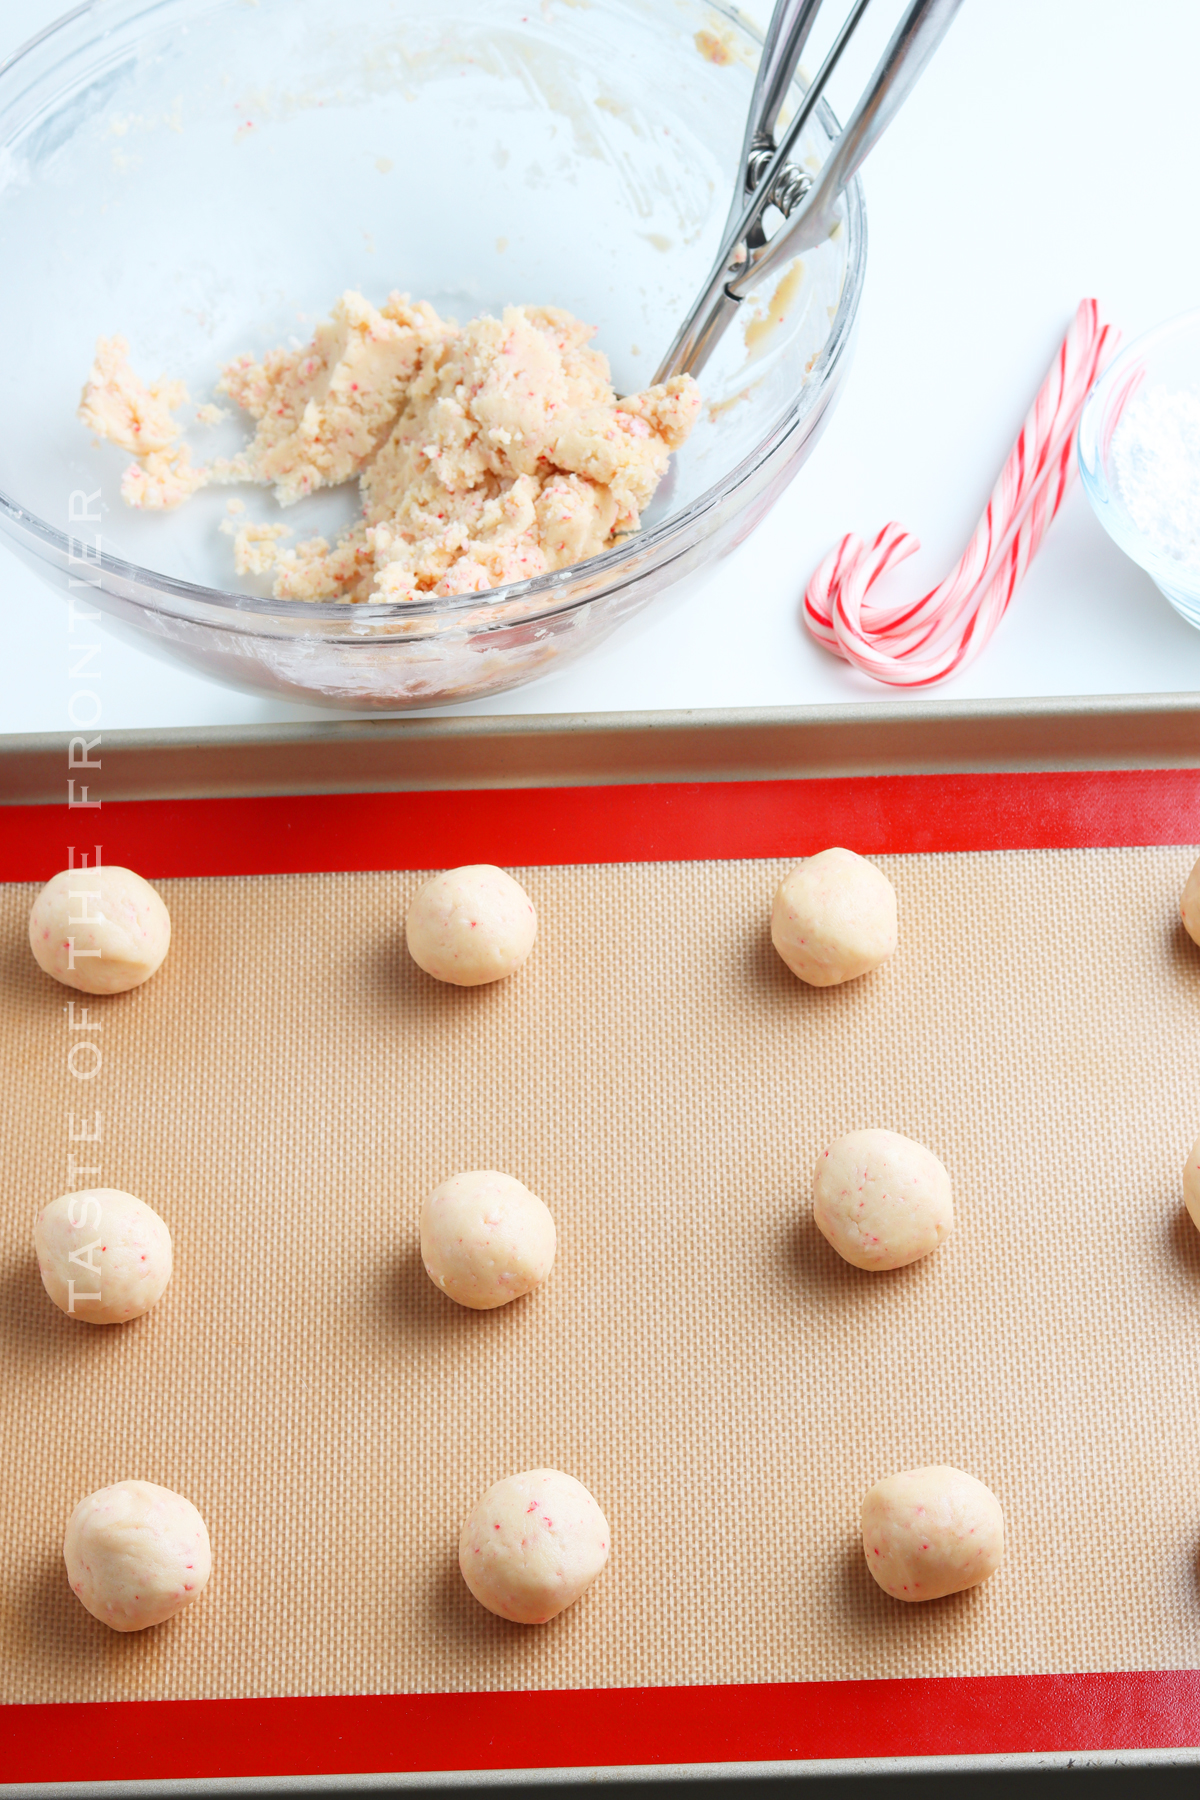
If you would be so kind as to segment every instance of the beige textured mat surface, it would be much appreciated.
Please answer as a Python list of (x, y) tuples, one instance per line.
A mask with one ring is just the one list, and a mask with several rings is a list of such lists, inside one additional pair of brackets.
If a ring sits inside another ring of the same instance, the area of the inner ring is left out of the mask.
[[(176, 937), (164, 970), (142, 991), (91, 1004), (105, 1061), (95, 1080), (71, 1079), (65, 993), (34, 967), (23, 938), (32, 887), (0, 888), (0, 1052), (7, 1123), (0, 1200), (0, 1697), (6, 1701), (631, 1684), (1177, 1666), (1200, 1662), (1200, 1239), (1180, 1204), (1180, 1168), (1200, 1124), (1200, 956), (1176, 922), (1191, 851), (1154, 849), (880, 858), (901, 895), (902, 947), (891, 968), (846, 988), (816, 992), (795, 981), (771, 950), (765, 920), (782, 863), (733, 862), (522, 871), (542, 918), (535, 958), (513, 983), (469, 992), (438, 986), (407, 961), (400, 928), (413, 874), (165, 881)], [(455, 1569), (456, 1530), (476, 1494), (501, 1474), (545, 1462), (575, 1473), (596, 1492), (614, 1528), (611, 1568), (579, 1606), (543, 1630), (510, 1626), (475, 1605)], [(64, 1521), (82, 1494), (126, 1475), (156, 1479), (190, 1496), (210, 1522), (216, 1572), (203, 1601), (165, 1628), (122, 1638), (90, 1618), (68, 1592), (60, 1550)], [(30, 1243), (35, 1206), (65, 1189), (69, 1151), (162, 1210), (176, 1236), (176, 1278), (157, 1311), (127, 1328), (86, 1328), (59, 1315), (42, 1292)], [(941, 1154), (955, 1179), (959, 1227), (943, 1251), (910, 1269), (873, 1277), (841, 1264), (810, 1223), (809, 1172), (829, 1137), (871, 1123), (905, 1130)], [(856, 1540), (860, 1494), (882, 1473), (936, 1459), (963, 1465), (993, 1486), (1007, 1512), (1010, 1550), (1000, 1575), (977, 1592), (907, 1609), (874, 1588)], [(422, 1194), (449, 1171), (495, 1165), (524, 1177), (556, 1214), (560, 1259), (544, 1292), (491, 1315), (461, 1311), (434, 1289), (419, 1264), (415, 1218)], [(100, 1109), (103, 1153), (68, 1143), (68, 1122)]]

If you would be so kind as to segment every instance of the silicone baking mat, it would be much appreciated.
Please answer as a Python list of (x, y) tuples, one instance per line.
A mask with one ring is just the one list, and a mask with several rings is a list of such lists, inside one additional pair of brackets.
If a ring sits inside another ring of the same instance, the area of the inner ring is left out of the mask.
[[(1180, 1168), (1200, 1125), (1200, 953), (1178, 925), (1178, 898), (1200, 835), (1200, 782), (1170, 774), (1017, 776), (143, 804), (104, 809), (103, 854), (158, 879), (175, 927), (169, 960), (143, 990), (88, 1004), (90, 1032), (28, 955), (24, 924), (38, 883), (87, 844), (65, 809), (5, 809), (8, 884), (0, 889), (0, 1054), (8, 1123), (0, 1186), (0, 1535), (0, 1778), (281, 1774), (1200, 1743), (1200, 1592), (1200, 1238), (1181, 1207)], [(457, 1525), (478, 1492), (503, 1473), (544, 1463), (571, 1470), (597, 1494), (614, 1530), (611, 1567), (578, 1605), (544, 1630), (513, 1627), (477, 1606), (456, 1572)], [(212, 1532), (215, 1574), (202, 1602), (164, 1628), (120, 1637), (86, 1615), (65, 1585), (61, 1529), (80, 1495), (126, 1475), (164, 1482), (197, 1502)], [(872, 1123), (908, 1132), (942, 1156), (956, 1184), (957, 1231), (938, 1254), (906, 1270), (872, 1276), (843, 1265), (811, 1225), (810, 1169), (831, 1136)], [(997, 1491), (1009, 1525), (1005, 1565), (982, 1589), (911, 1609), (884, 1597), (865, 1570), (856, 1525), (860, 1496), (879, 1475), (933, 1460), (965, 1466)], [(66, 1188), (70, 1156), (83, 1184), (129, 1187), (164, 1213), (176, 1239), (176, 1275), (160, 1307), (130, 1327), (90, 1330), (59, 1315), (41, 1290), (30, 1240), (36, 1205)], [(422, 1272), (415, 1220), (422, 1195), (446, 1173), (475, 1165), (512, 1170), (548, 1202), (559, 1226), (560, 1256), (544, 1291), (490, 1315), (455, 1308)], [(838, 990), (809, 990), (773, 954), (767, 928), (771, 892), (789, 861), (835, 840), (877, 856), (898, 889), (902, 944), (884, 971)], [(402, 917), (424, 867), (485, 858), (513, 867), (540, 911), (535, 956), (512, 982), (465, 992), (432, 982), (406, 957)]]

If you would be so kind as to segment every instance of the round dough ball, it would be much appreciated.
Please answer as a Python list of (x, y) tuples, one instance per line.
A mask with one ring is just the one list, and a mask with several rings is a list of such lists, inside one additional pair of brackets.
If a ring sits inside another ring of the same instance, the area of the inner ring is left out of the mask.
[(63, 1553), (72, 1590), (91, 1614), (118, 1632), (138, 1631), (164, 1622), (199, 1597), (211, 1574), (211, 1549), (205, 1522), (191, 1501), (164, 1487), (143, 1480), (126, 1480), (94, 1492), (79, 1503), (67, 1524)]
[(536, 1289), (550, 1273), (556, 1249), (556, 1228), (546, 1205), (516, 1178), (494, 1170), (460, 1172), (441, 1183), (423, 1203), (420, 1221), (421, 1251), (425, 1267), (433, 1282), (458, 1303), (474, 1309), (493, 1309)]
[(406, 917), (406, 935), (409, 952), (421, 968), (439, 980), (462, 986), (479, 985), (508, 977), (522, 967), (532, 950), (537, 926), (536, 912), (526, 892), (506, 871), (487, 863), (446, 871), (427, 880), (415, 895)]
[(89, 994), (104, 995), (127, 991), (148, 980), (161, 965), (169, 949), (171, 929), (168, 911), (157, 891), (135, 872), (115, 865), (63, 871), (47, 884), (34, 902), (28, 932), (33, 953), (40, 967), (64, 985)]
[(1003, 1557), (1004, 1519), (998, 1500), (984, 1484), (971, 1475), (948, 1466), (932, 1466), (904, 1472), (882, 1480), (869, 1491), (861, 1505), (864, 1552), (872, 1576), (887, 1593), (905, 1602), (931, 1600), (977, 1585), (993, 1574)]
[(771, 931), (773, 945), (793, 973), (811, 985), (821, 987), (843, 983), (875, 969), (893, 954), (897, 945), (897, 904), (894, 886), (877, 867), (848, 849), (836, 847), (825, 850), (797, 865), (781, 882), (773, 903)]
[(1200, 1138), (1198, 1138), (1191, 1151), (1183, 1174), (1183, 1186), (1185, 1205), (1194, 1224), (1200, 1229)]
[(35, 1225), (35, 1244), (42, 1281), (52, 1301), (71, 1317), (95, 1324), (121, 1323), (143, 1315), (162, 1297), (172, 1274), (172, 1239), (165, 1221), (147, 1204), (124, 1190), (89, 1189), (66, 1194), (42, 1207)]
[(1185, 928), (1192, 939), (1200, 945), (1200, 859), (1194, 865), (1187, 879), (1181, 901), (1181, 917)]
[(950, 1179), (945, 1167), (929, 1150), (902, 1135), (888, 1130), (862, 1130), (849, 1133), (832, 1144), (818, 1160), (813, 1179), (813, 1214), (818, 1227), (836, 1251), (856, 1267), (871, 1270), (893, 1269), (916, 1261), (938, 1247), (953, 1229), (953, 1206)]
[(603, 1514), (588, 1490), (571, 1476), (552, 1469), (537, 1469), (508, 1477), (492, 1486), (471, 1510), (460, 1532), (459, 1566), (470, 1591), (486, 1608), (502, 1617), (525, 1624), (543, 1624), (576, 1601), (602, 1571), (609, 1556), (610, 1532)]

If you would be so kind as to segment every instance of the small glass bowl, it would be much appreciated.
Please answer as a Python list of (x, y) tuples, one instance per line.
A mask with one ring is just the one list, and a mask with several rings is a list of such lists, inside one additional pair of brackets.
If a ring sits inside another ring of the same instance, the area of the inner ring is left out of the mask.
[[(172, 513), (133, 512), (117, 492), (127, 455), (90, 439), (74, 413), (98, 335), (126, 334), (135, 369), (186, 381), (195, 408), (231, 357), (305, 339), (345, 287), (380, 303), (391, 289), (407, 290), (460, 320), (516, 302), (559, 305), (596, 325), (619, 394), (644, 387), (710, 267), (724, 221), (760, 44), (734, 6), (707, 0), (542, 0), (536, 6), (469, 0), (87, 0), (0, 68), (0, 339), (21, 349), (0, 361), (0, 537), (52, 587), (183, 661), (236, 686), (351, 710), (418, 708), (486, 696), (550, 673), (597, 642), (669, 586), (745, 539), (812, 451), (847, 368), (866, 267), (866, 221), (858, 181), (846, 190), (834, 234), (746, 304), (701, 378), (703, 411), (634, 535), (585, 563), (490, 592), (375, 604), (281, 602), (254, 576), (236, 593), (223, 490), (205, 489)], [(334, 536), (358, 511), (354, 484), (279, 509), (263, 490), (247, 489), (242, 521), (287, 523), (296, 537)], [(193, 458), (230, 454), (248, 435), (237, 418), (203, 426), (188, 413)], [(839, 128), (822, 104), (800, 145), (800, 159), (817, 167)]]
[(1170, 604), (1190, 624), (1200, 629), (1200, 564), (1182, 563), (1149, 538), (1131, 517), (1122, 493), (1112, 443), (1123, 413), (1135, 396), (1161, 385), (1170, 390), (1188, 389), (1200, 395), (1200, 313), (1199, 309), (1168, 322), (1131, 343), (1113, 361), (1093, 387), (1080, 419), (1077, 443), (1078, 463), (1083, 484), (1097, 517), (1111, 537), (1130, 558), (1148, 572)]

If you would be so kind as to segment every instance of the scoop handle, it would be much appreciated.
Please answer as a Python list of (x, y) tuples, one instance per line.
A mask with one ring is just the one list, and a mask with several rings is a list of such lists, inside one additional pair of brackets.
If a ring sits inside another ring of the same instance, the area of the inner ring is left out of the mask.
[[(727, 284), (741, 263), (755, 267), (766, 243), (761, 223), (789, 157), (870, 1), (855, 0), (818, 72), (808, 87), (778, 146), (749, 129), (780, 84), (786, 69), (790, 77), (799, 56), (798, 42), (811, 28), (819, 0), (808, 9), (780, 0), (764, 50), (765, 74), (755, 87), (748, 124), (741, 186), (735, 185), (731, 210), (723, 233), (722, 244), (707, 281), (679, 329), (653, 380), (657, 383), (684, 372), (698, 373), (704, 366), (742, 300)], [(750, 151), (771, 144), (765, 168), (760, 161), (756, 184), (750, 176)]]
[(963, 0), (914, 0), (893, 35), (867, 87), (805, 200), (781, 229), (725, 284), (729, 297), (740, 300), (774, 269), (827, 238), (835, 225), (839, 197), (897, 113), (947, 31)]
[(735, 184), (722, 241), (728, 240), (753, 190), (749, 170), (751, 153), (760, 143), (773, 138), (778, 117), (823, 0), (777, 0), (764, 40), (748, 115), (739, 166), (740, 178)]

